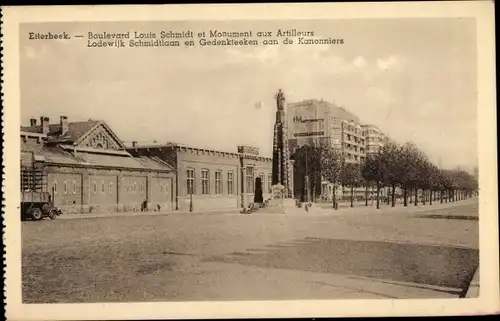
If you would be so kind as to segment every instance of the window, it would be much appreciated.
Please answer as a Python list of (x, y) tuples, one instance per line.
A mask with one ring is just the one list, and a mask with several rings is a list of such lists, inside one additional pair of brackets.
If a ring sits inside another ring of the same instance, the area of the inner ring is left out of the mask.
[(228, 190), (228, 194), (233, 194), (233, 180), (234, 178), (233, 173), (231, 170), (229, 173), (228, 171), (227, 181), (228, 179), (227, 186)]
[(139, 188), (141, 195), (143, 193), (144, 189), (144, 184), (145, 183), (141, 182)]
[(221, 171), (216, 171), (215, 174), (215, 194), (222, 194), (222, 190), (221, 175)]
[(163, 193), (163, 184), (160, 184), (160, 192)]
[(57, 185), (58, 183), (56, 179), (53, 184), (53, 188), (54, 194), (57, 194)]
[(194, 169), (190, 169), (192, 168), (186, 170), (186, 190), (188, 195), (195, 194), (194, 183), (195, 182), (194, 177)]
[(76, 180), (73, 180), (73, 194), (76, 194), (77, 192), (77, 184)]
[(259, 176), (261, 183), (261, 189), (264, 194), (265, 182), (265, 178), (264, 173), (260, 173)]
[(113, 184), (111, 181), (108, 185), (108, 190), (109, 194), (113, 194)]
[(268, 193), (271, 194), (272, 192), (272, 175), (270, 174), (268, 174), (268, 183), (267, 181), (268, 185), (267, 183), (268, 189)]
[(248, 193), (253, 193), (254, 191), (254, 168), (252, 167), (247, 167), (246, 170), (246, 188), (245, 192)]
[(68, 185), (66, 181), (64, 181), (64, 194), (67, 194), (68, 190), (68, 186), (66, 185)]
[(93, 181), (93, 193), (97, 193), (97, 185), (95, 181)]
[(133, 192), (136, 193), (137, 191), (137, 184), (135, 181), (133, 184)]
[(104, 179), (101, 183), (101, 193), (105, 193), (105, 186)]
[(207, 169), (203, 169), (201, 174), (202, 190), (202, 194), (204, 194), (206, 195), (210, 193), (209, 186), (209, 172)]

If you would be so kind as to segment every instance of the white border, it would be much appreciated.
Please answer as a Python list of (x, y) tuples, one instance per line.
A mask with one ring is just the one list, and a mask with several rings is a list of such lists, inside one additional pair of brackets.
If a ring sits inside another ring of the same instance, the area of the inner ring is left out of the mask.
[[(206, 318), (306, 317), (416, 316), (488, 314), (499, 310), (498, 236), (496, 134), (495, 68), (493, 3), (485, 1), (473, 2), (451, 2), (389, 3), (279, 4), (209, 5), (141, 6), (23, 7), (2, 7), (3, 20), (4, 116), (4, 148), (3, 152), (5, 202), (4, 223), (6, 227), (4, 231), (6, 273), (7, 319), (19, 320), (125, 319)], [(407, 18), (411, 17), (475, 17), (477, 21), (478, 45), (478, 129), (480, 188), (480, 298), (475, 299), (415, 300), (331, 300), (297, 301), (145, 303), (81, 304), (21, 304), (21, 276), (20, 225), (18, 212), (19, 198), (19, 128), (20, 116), (19, 93), (18, 24), (23, 22), (66, 21), (110, 21), (185, 20), (324, 19)]]

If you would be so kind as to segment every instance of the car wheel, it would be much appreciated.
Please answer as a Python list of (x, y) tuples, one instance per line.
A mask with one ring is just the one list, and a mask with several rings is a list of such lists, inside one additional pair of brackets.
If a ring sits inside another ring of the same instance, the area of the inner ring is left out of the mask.
[(51, 210), (49, 213), (49, 218), (53, 220), (56, 219), (57, 215), (57, 214), (56, 210)]
[(42, 217), (42, 213), (41, 209), (37, 208), (34, 208), (31, 212), (31, 216), (33, 220), (40, 220)]

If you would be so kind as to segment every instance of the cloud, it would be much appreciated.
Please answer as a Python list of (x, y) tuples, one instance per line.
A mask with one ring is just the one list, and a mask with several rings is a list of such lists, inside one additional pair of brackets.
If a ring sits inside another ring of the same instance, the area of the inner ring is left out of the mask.
[(386, 58), (378, 59), (377, 60), (377, 64), (378, 68), (384, 71), (385, 71), (399, 67), (402, 65), (402, 59), (396, 55), (392, 55)]
[(40, 46), (35, 47), (31, 46), (26, 46), (24, 52), (24, 56), (29, 59), (33, 59), (38, 58), (46, 54), (48, 50), (46, 46), (42, 45)]
[(356, 57), (352, 62), (354, 66), (358, 68), (364, 68), (367, 63), (366, 64), (366, 59), (360, 56)]

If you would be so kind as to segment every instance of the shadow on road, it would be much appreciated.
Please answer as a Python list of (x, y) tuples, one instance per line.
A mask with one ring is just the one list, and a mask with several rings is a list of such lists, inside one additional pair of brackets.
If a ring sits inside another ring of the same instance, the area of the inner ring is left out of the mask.
[[(268, 268), (284, 269), (325, 273), (340, 274), (385, 280), (452, 288), (465, 292), (479, 263), (479, 251), (475, 249), (462, 248), (447, 246), (397, 243), (374, 241), (368, 241), (316, 238), (307, 238), (288, 245), (273, 245), (266, 249), (242, 253), (234, 253), (224, 256), (212, 258), (208, 261), (231, 263)], [(457, 293), (456, 290), (449, 293)]]

